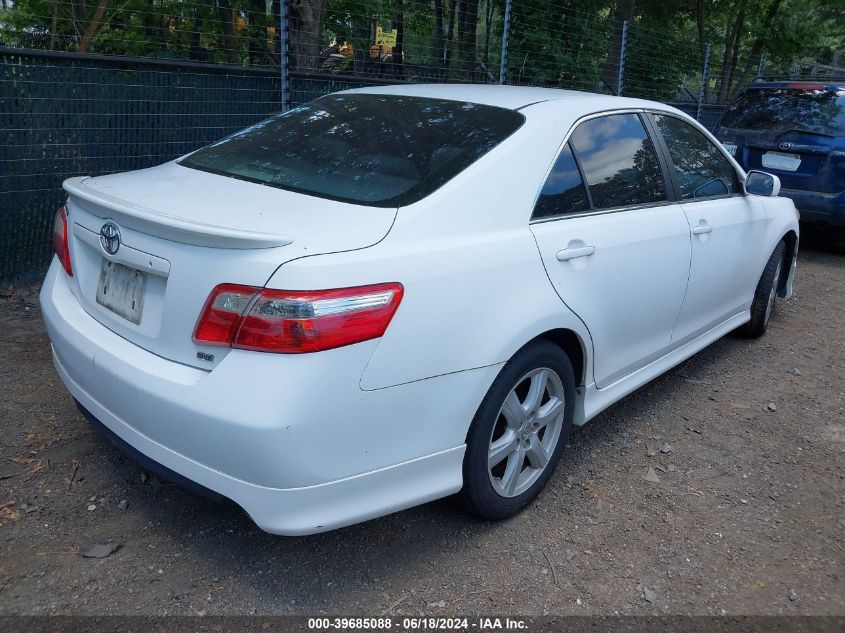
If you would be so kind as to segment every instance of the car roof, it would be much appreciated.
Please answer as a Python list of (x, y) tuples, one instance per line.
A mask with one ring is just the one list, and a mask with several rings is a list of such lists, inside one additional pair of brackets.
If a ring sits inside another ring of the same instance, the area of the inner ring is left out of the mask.
[(586, 113), (619, 108), (656, 108), (666, 111), (677, 111), (673, 108), (656, 102), (609, 95), (561, 89), (489, 84), (399, 84), (355, 89), (342, 92), (347, 93), (379, 94), (423, 97), (459, 101), (500, 107), (515, 110), (534, 104), (549, 101), (558, 101), (567, 106), (582, 110)]

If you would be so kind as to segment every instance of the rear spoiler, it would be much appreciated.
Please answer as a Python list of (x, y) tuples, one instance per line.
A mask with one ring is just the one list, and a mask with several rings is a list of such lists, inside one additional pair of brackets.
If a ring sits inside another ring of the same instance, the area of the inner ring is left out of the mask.
[(129, 202), (87, 187), (85, 183), (91, 177), (75, 177), (64, 181), (63, 188), (71, 196), (94, 206), (99, 214), (117, 221), (128, 228), (158, 236), (172, 241), (194, 245), (221, 248), (245, 249), (278, 247), (291, 244), (295, 239), (291, 236), (243, 230), (198, 222), (170, 215)]

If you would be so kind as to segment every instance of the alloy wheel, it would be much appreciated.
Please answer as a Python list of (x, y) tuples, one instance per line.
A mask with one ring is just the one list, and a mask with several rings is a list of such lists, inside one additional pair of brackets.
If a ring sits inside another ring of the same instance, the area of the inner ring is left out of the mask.
[(530, 371), (519, 380), (509, 392), (502, 405), (492, 430), (488, 452), (488, 470), (491, 483), (497, 494), (504, 497), (515, 497), (525, 492), (542, 475), (554, 453), (561, 435), (565, 411), (565, 392), (560, 376), (552, 369), (542, 367)]

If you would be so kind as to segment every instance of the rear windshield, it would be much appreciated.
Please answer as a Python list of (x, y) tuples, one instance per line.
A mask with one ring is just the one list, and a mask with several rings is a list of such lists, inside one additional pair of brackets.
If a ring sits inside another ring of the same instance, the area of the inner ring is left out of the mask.
[(181, 161), (183, 166), (339, 201), (383, 207), (408, 205), (428, 195), (499, 144), (523, 124), (524, 116), (508, 109), (463, 102), (404, 96), (369, 94), (339, 94), (322, 97), (308, 104), (262, 122), (197, 151)]
[(721, 126), (730, 128), (752, 130), (801, 130), (836, 136), (845, 135), (845, 90), (834, 90), (819, 88), (751, 88), (742, 93), (726, 112), (721, 122)]

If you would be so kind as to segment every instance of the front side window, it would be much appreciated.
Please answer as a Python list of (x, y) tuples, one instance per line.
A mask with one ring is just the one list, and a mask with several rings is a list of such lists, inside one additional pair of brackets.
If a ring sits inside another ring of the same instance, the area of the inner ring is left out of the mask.
[(639, 116), (633, 113), (608, 115), (586, 121), (578, 126), (572, 134), (571, 142), (582, 167), (595, 209), (603, 209), (660, 202), (666, 200), (666, 189), (658, 160), (652, 143)]
[(522, 114), (508, 109), (465, 102), (407, 96), (359, 93), (329, 95), (253, 126), (195, 152), (181, 161), (183, 166), (323, 198), (379, 207), (396, 207), (413, 203), (433, 192), (495, 147), (519, 128), (525, 120)]
[(729, 195), (741, 192), (736, 172), (733, 166), (720, 150), (703, 134), (693, 126), (678, 118), (666, 115), (655, 115), (654, 120), (666, 143), (679, 183), (682, 199), (686, 200)]
[(542, 189), (534, 209), (532, 219), (538, 219), (585, 211), (589, 210), (589, 203), (585, 186), (568, 142), (561, 151)]

